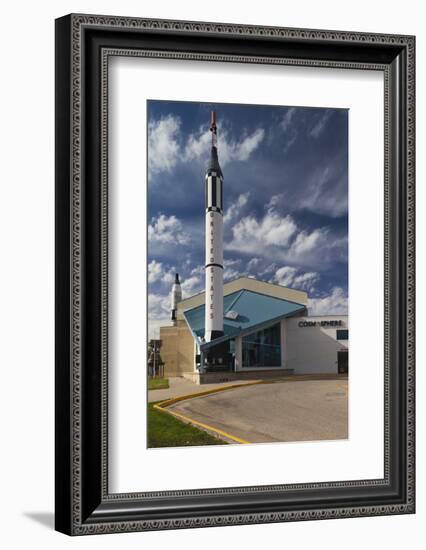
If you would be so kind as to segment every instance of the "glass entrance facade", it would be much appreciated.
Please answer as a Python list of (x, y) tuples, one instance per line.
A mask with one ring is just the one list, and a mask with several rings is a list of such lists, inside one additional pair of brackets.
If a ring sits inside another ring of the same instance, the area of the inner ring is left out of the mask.
[[(203, 356), (205, 369), (209, 372), (234, 372), (235, 354), (235, 340), (230, 340), (228, 341), (222, 342), (206, 351)], [(202, 355), (196, 356), (197, 368), (199, 368)]]
[(280, 322), (270, 327), (250, 334), (242, 338), (242, 367), (249, 367), (264, 368), (273, 367), (277, 367), (281, 366), (281, 351)]

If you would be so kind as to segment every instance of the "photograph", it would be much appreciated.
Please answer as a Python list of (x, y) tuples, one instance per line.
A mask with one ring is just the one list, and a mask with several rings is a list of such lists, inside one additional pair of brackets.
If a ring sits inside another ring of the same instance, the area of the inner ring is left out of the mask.
[(348, 439), (349, 318), (348, 313), (348, 138), (349, 110), (344, 108), (192, 102), (149, 99), (147, 103), (147, 274), (148, 288), (147, 363), (142, 366), (148, 379), (147, 448), (343, 440)]

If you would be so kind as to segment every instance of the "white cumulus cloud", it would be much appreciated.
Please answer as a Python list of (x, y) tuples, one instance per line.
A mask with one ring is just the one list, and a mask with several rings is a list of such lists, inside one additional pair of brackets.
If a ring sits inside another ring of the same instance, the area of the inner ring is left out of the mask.
[(161, 263), (154, 260), (152, 260), (148, 265), (148, 281), (149, 283), (153, 283), (157, 281), (161, 278), (162, 274), (162, 265)]
[(161, 213), (157, 218), (153, 218), (148, 226), (148, 240), (151, 242), (169, 243), (188, 244), (190, 238), (188, 234), (184, 232), (182, 224), (175, 215), (167, 216)]
[(230, 281), (238, 278), (242, 276), (242, 274), (237, 270), (230, 268), (225, 268), (223, 278), (224, 276), (224, 281)]
[(311, 315), (344, 315), (348, 314), (348, 296), (341, 287), (334, 287), (329, 295), (320, 298), (308, 299), (308, 306)]
[(285, 266), (278, 269), (275, 274), (275, 281), (279, 284), (283, 286), (291, 286), (292, 283), (297, 272), (296, 268), (289, 266)]
[(174, 268), (170, 269), (166, 269), (161, 262), (157, 262), (156, 260), (152, 260), (148, 265), (148, 283), (154, 283), (160, 281), (166, 284), (171, 284), (174, 280), (173, 272), (175, 271)]
[(159, 338), (160, 331), (159, 330), (161, 326), (170, 326), (170, 298), (169, 294), (164, 295), (153, 293), (148, 293), (148, 336), (150, 339), (155, 338)]
[(254, 257), (248, 262), (247, 267), (247, 268), (249, 271), (253, 269), (257, 268), (261, 261), (260, 258), (256, 257)]
[(180, 148), (178, 140), (178, 135), (181, 123), (180, 118), (170, 115), (160, 119), (161, 120), (149, 122), (148, 127), (148, 166), (151, 173), (164, 171), (170, 172), (178, 162)]
[(191, 276), (183, 281), (181, 284), (183, 298), (187, 298), (191, 296), (200, 292), (204, 287), (204, 280), (199, 276)]
[(327, 231), (321, 228), (320, 229), (316, 229), (309, 233), (308, 231), (302, 231), (298, 233), (292, 245), (291, 250), (296, 256), (299, 256), (306, 253), (311, 251), (327, 238)]
[(318, 139), (324, 131), (330, 118), (332, 113), (332, 109), (328, 110), (328, 108), (317, 122), (312, 128), (309, 133), (309, 135), (315, 139)]
[(204, 275), (205, 271), (205, 266), (203, 265), (199, 265), (190, 270), (192, 271), (189, 273), (192, 275), (196, 275), (200, 276)]
[(294, 284), (295, 288), (298, 288), (308, 290), (313, 290), (313, 285), (319, 281), (320, 277), (318, 273), (314, 272), (307, 272), (297, 275), (294, 279)]
[(288, 131), (291, 126), (293, 118), (296, 112), (296, 107), (291, 107), (293, 108), (289, 108), (280, 123), (281, 128), (284, 132)]
[(148, 298), (148, 313), (150, 318), (156, 319), (161, 318), (170, 314), (170, 298), (169, 294), (164, 295), (160, 294), (153, 293), (149, 293)]
[(262, 128), (258, 128), (252, 135), (246, 137), (239, 143), (233, 144), (234, 146), (232, 153), (235, 159), (242, 161), (246, 161), (250, 156), (253, 151), (256, 150), (259, 145), (262, 141), (264, 137), (265, 133)]
[[(210, 150), (211, 144), (211, 132), (204, 128), (199, 130), (198, 134), (190, 134), (190, 135), (186, 144), (184, 152), (185, 159), (190, 161), (202, 158), (207, 159)], [(221, 144), (222, 146), (222, 139)]]
[(226, 208), (226, 211), (224, 217), (224, 223), (226, 224), (237, 217), (241, 212), (242, 208), (247, 204), (249, 197), (250, 193), (248, 192), (239, 195), (236, 201)]
[(285, 196), (284, 192), (279, 194), (273, 195), (265, 206), (265, 210), (269, 210), (274, 209), (278, 206), (284, 201)]
[(282, 217), (270, 209), (261, 220), (257, 220), (254, 216), (248, 216), (243, 218), (233, 226), (232, 230), (233, 236), (233, 240), (226, 248), (249, 252), (254, 252), (257, 250), (261, 250), (266, 246), (274, 245), (279, 246), (287, 246), (291, 238), (296, 231), (297, 227), (291, 216)]
[(339, 162), (326, 161), (328, 162), (318, 167), (310, 175), (306, 183), (306, 188), (302, 197), (300, 197), (300, 207), (305, 208), (313, 212), (325, 214), (332, 217), (337, 217), (347, 213), (348, 207), (348, 199), (347, 174), (339, 172), (340, 164)]
[[(189, 135), (185, 143), (180, 138), (181, 121), (179, 117), (170, 114), (160, 119), (151, 121), (148, 125), (148, 162), (150, 174), (162, 172), (170, 172), (179, 162), (184, 163), (199, 161), (205, 161), (209, 155), (211, 143), (211, 133), (207, 126), (200, 127), (198, 131)], [(253, 152), (257, 149), (264, 138), (265, 132), (263, 128), (257, 128), (252, 133), (242, 136), (238, 139), (231, 138), (224, 124), (218, 136), (218, 145), (220, 153), (220, 162), (222, 167), (232, 161), (247, 161)]]
[[(253, 133), (238, 140), (231, 139), (226, 129), (223, 129), (218, 136), (218, 145), (220, 157), (220, 164), (223, 167), (232, 161), (246, 161), (250, 156), (258, 147), (264, 138), (265, 132), (263, 128), (258, 128)], [(203, 160), (208, 159), (211, 143), (211, 132), (205, 127), (201, 127), (197, 133), (190, 135), (183, 152), (183, 157), (186, 161)]]
[[(310, 230), (300, 228), (290, 214), (283, 216), (274, 208), (277, 200), (272, 197), (263, 216), (259, 217), (252, 214), (242, 217), (232, 225), (233, 219), (228, 223), (230, 238), (225, 244), (225, 249), (269, 260), (273, 258), (276, 262), (287, 262), (289, 266), (299, 264), (300, 267), (308, 268), (312, 272), (316, 272), (318, 265), (325, 266), (337, 261), (347, 262), (347, 235), (335, 235), (326, 227), (321, 227)], [(263, 269), (263, 273), (276, 271), (276, 269)], [(308, 284), (306, 280), (299, 280), (299, 284)]]
[(294, 122), (294, 116), (296, 112), (295, 107), (288, 109), (286, 113), (280, 123), (280, 127), (286, 138), (283, 148), (283, 153), (287, 153), (296, 141), (298, 134), (298, 130), (297, 126)]
[(320, 279), (320, 275), (316, 272), (301, 272), (293, 266), (283, 266), (276, 271), (273, 281), (275, 281), (280, 285), (310, 292), (314, 291), (315, 285)]

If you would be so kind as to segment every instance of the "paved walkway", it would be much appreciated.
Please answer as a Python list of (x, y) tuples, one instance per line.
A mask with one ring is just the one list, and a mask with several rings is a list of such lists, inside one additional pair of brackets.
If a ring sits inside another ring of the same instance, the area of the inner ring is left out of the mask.
[(178, 402), (167, 408), (183, 416), (232, 435), (249, 443), (348, 439), (348, 379), (322, 380), (304, 380), (268, 383), (239, 388)]
[(205, 384), (200, 385), (181, 377), (174, 378), (169, 378), (169, 388), (161, 390), (148, 390), (148, 402), (161, 401), (172, 398), (205, 391), (221, 387), (238, 384), (252, 384), (254, 380), (240, 381), (235, 381)]

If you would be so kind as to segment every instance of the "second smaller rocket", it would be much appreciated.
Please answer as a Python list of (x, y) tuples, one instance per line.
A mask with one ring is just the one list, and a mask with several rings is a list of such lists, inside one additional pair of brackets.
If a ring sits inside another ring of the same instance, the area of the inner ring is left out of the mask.
[(177, 319), (177, 308), (178, 304), (182, 299), (182, 292), (178, 273), (175, 274), (175, 279), (174, 283), (172, 287), (171, 298), (171, 320), (175, 326), (176, 325)]

